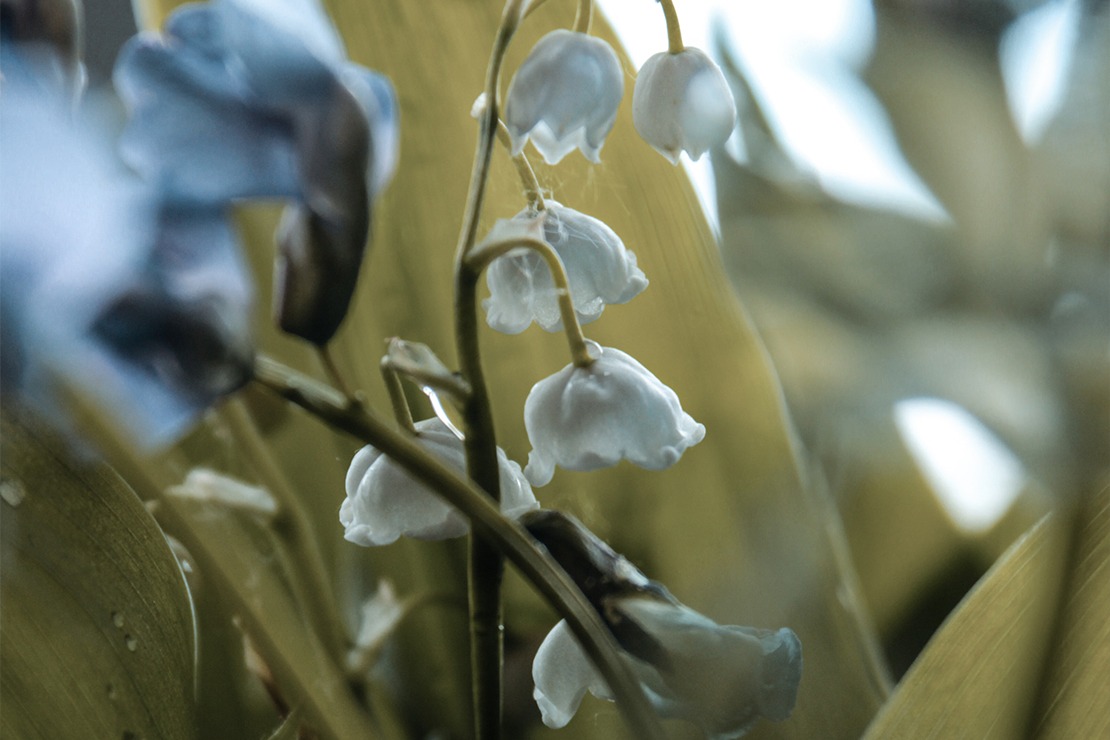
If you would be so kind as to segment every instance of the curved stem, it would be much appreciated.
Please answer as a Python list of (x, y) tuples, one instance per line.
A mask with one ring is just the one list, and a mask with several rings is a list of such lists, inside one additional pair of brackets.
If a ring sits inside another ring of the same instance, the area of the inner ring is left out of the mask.
[(672, 0), (658, 0), (662, 7), (665, 16), (668, 38), (668, 49), (671, 54), (678, 54), (685, 50), (682, 39), (679, 21)]
[(410, 408), (404, 394), (403, 386), (398, 371), (390, 364), (388, 356), (382, 359), (380, 365), (381, 373), (388, 391), (395, 419), (402, 428), (413, 435), (417, 434)]
[(592, 0), (579, 0), (577, 7), (573, 29), (577, 32), (588, 34), (592, 19)]
[[(466, 431), (464, 445), (468, 475), (491, 499), (495, 509), (500, 499), (500, 479), (493, 418), (481, 363), (477, 319), (477, 276), (466, 266), (466, 256), (474, 245), (487, 181), (498, 120), (498, 89), (500, 72), (507, 49), (521, 19), (522, 0), (507, 0), (487, 65), (484, 91), (487, 103), (479, 119), (479, 134), (455, 260), (455, 332), (460, 372), (472, 389), (461, 410)], [(472, 689), (474, 698), (475, 737), (479, 740), (498, 740), (501, 731), (503, 643), (501, 588), (504, 566), (501, 553), (484, 540), (472, 535), (469, 540), (468, 562), (471, 626)]]
[(479, 274), (495, 259), (514, 249), (527, 248), (537, 252), (545, 261), (550, 271), (555, 288), (563, 326), (570, 350), (573, 364), (578, 367), (587, 368), (596, 360), (590, 354), (574, 307), (565, 266), (558, 254), (550, 244), (542, 239), (520, 238), (484, 244), (470, 254), (467, 260), (468, 264)]
[(539, 183), (534, 171), (524, 153), (512, 155), (512, 144), (510, 135), (507, 128), (503, 122), (499, 120), (497, 130), (498, 139), (504, 145), (516, 167), (525, 191), (525, 195), (530, 209), (537, 211), (545, 210), (545, 204)]
[(566, 573), (520, 524), (506, 518), (484, 492), (428, 453), (413, 440), (396, 431), (363, 408), (348, 406), (336, 391), (266, 358), (259, 358), (256, 364), (256, 381), (329, 425), (375, 447), (393, 459), (415, 478), (430, 488), (467, 517), (476, 535), (494, 546), (510, 560), (568, 623), (579, 642), (617, 698), (618, 705), (634, 736), (646, 740), (661, 740), (664, 736), (656, 716), (628, 665), (622, 659), (615, 640), (579, 588)]

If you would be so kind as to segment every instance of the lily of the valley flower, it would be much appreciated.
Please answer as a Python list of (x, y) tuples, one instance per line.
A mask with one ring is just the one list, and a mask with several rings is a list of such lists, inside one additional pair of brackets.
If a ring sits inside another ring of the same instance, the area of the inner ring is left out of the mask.
[(7, 69), (3, 93), (3, 172), (0, 178), (0, 295), (4, 386), (64, 429), (70, 425), (66, 396), (76, 392), (110, 415), (144, 448), (171, 442), (207, 406), (244, 383), (249, 376), (253, 350), (248, 324), (252, 287), (221, 209), (202, 207), (163, 208), (122, 174), (108, 142), (69, 118), (68, 92), (51, 96), (40, 87), (24, 84)]
[[(788, 718), (793, 709), (802, 668), (801, 645), (796, 635), (788, 627), (773, 631), (737, 626), (722, 626), (686, 606), (631, 596), (620, 601), (619, 614), (656, 640), (667, 660), (665, 665), (657, 666), (625, 653), (628, 662), (660, 716), (685, 719), (700, 725), (712, 740), (730, 740), (740, 737), (761, 717), (778, 721)], [(614, 699), (605, 682), (587, 658), (564, 620), (554, 627), (539, 648), (533, 664), (534, 696), (545, 724), (556, 729), (569, 723), (587, 691), (604, 700)]]
[[(445, 539), (464, 535), (468, 530), (467, 521), (459, 512), (409, 475), (400, 466), (371, 446), (365, 446), (354, 456), (346, 478), (347, 497), (340, 508), (340, 520), (345, 528), (345, 539), (364, 546), (389, 544), (404, 536), (427, 540)], [(500, 469), (501, 511), (512, 519), (539, 505), (518, 464), (508, 459), (503, 450), (498, 449), (497, 454)], [(465, 471), (465, 455), (462, 443), (439, 419), (432, 418), (417, 423), (418, 441), (426, 450), (461, 472)]]
[(613, 49), (603, 40), (582, 33), (561, 29), (548, 33), (539, 41), (515, 74), (508, 89), (505, 106), (505, 122), (511, 136), (513, 155), (520, 154), (529, 137), (548, 164), (555, 164), (576, 147), (591, 161), (598, 162), (600, 149), (615, 123), (619, 103), (623, 94), (623, 78), (619, 61)]
[(736, 114), (733, 96), (720, 68), (702, 50), (688, 47), (680, 53), (663, 52), (650, 57), (638, 73), (633, 92), (633, 122), (641, 137), (673, 163), (677, 164), (680, 152), (684, 150), (696, 161), (704, 152), (728, 139), (735, 125)]
[(642, 365), (624, 352), (588, 341), (591, 355), (597, 359), (587, 367), (571, 365), (535, 385), (526, 400), (524, 413), (527, 433), (533, 447), (525, 472), (532, 485), (543, 486), (551, 480), (556, 465), (570, 470), (589, 471), (613, 465), (624, 458), (645, 469), (658, 470), (674, 465), (687, 449), (704, 439), (705, 428), (682, 409), (677, 395)]
[(188, 202), (221, 203), (243, 198), (283, 198), (295, 201), (283, 232), (277, 301), (278, 319), (286, 330), (322, 345), (335, 333), (349, 305), (368, 235), (370, 199), (386, 184), (396, 164), (396, 105), (388, 80), (346, 60), (341, 41), (316, 0), (215, 0), (178, 9), (168, 20), (164, 34), (141, 34), (125, 47), (116, 66), (116, 85), (133, 114), (122, 145), (129, 162), (172, 197)]
[[(525, 209), (512, 220), (521, 223), (539, 219), (542, 223), (542, 236), (557, 252), (566, 269), (571, 295), (579, 322), (584, 325), (598, 318), (606, 305), (627, 302), (644, 290), (649, 282), (637, 265), (635, 256), (609, 227), (600, 221), (548, 199), (544, 210), (538, 213)], [(495, 259), (487, 270), (487, 282), (492, 296), (484, 302), (488, 324), (496, 330), (511, 334), (522, 332), (534, 321), (547, 331), (554, 332), (563, 329), (555, 286), (546, 262), (534, 251), (520, 251)]]
[[(574, 518), (557, 511), (539, 510), (522, 516), (522, 523), (575, 581), (611, 631), (627, 663), (641, 683), (649, 700), (663, 717), (686, 719), (700, 725), (711, 739), (728, 740), (739, 737), (761, 716), (775, 721), (787, 718), (793, 709), (802, 669), (801, 645), (791, 629), (767, 630), (736, 626), (722, 626), (677, 601), (662, 585), (652, 581)], [(585, 655), (565, 621), (557, 623), (540, 646), (533, 663), (534, 695), (546, 725), (557, 728), (570, 722), (587, 690), (602, 699), (613, 699), (607, 685)]]

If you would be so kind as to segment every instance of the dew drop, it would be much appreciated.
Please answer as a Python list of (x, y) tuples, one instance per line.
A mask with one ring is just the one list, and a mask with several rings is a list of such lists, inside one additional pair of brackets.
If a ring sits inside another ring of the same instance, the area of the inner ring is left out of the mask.
[(126, 634), (124, 638), (125, 645), (129, 651), (134, 652), (137, 650), (138, 640), (130, 634)]
[(5, 477), (0, 479), (0, 498), (9, 505), (13, 507), (18, 507), (26, 497), (26, 492), (21, 483), (10, 478)]
[(117, 699), (118, 694), (116, 689), (112, 683), (108, 683), (106, 686), (107, 696), (109, 700), (114, 701)]
[(120, 612), (112, 612), (111, 616), (113, 625), (117, 628), (123, 629), (124, 624), (124, 615)]

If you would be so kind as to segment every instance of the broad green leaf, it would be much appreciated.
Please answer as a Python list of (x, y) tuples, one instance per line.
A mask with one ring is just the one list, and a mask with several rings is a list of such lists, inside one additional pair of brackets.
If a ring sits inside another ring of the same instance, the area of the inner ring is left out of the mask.
[(1026, 735), (1047, 738), (1103, 738), (1110, 729), (1110, 710), (1104, 693), (1110, 681), (1110, 643), (1107, 630), (1110, 623), (1110, 589), (1103, 575), (1110, 558), (1110, 489), (1103, 488), (1078, 514), (1075, 549), (1068, 553), (1068, 536), (1059, 513), (1045, 519), (998, 561), (936, 634), (868, 730), (867, 738), (931, 738), (936, 737), (1011, 738)]
[(195, 737), (194, 694), (195, 637), (190, 600), (182, 572), (162, 533), (133, 491), (105, 466), (79, 459), (62, 441), (6, 409), (0, 427), (0, 525), (2, 610), (0, 624), (0, 733), (3, 737), (51, 740), (98, 738), (152, 738), (183, 739)]
[[(885, 679), (863, 622), (837, 517), (823, 493), (800, 475), (779, 389), (765, 352), (724, 276), (714, 238), (687, 178), (637, 137), (631, 122), (631, 66), (625, 61), (629, 84), (617, 124), (602, 153), (603, 165), (590, 167), (575, 153), (557, 167), (538, 167), (541, 183), (559, 201), (603, 220), (623, 238), (652, 282), (645, 294), (626, 306), (614, 306), (586, 330), (591, 339), (629, 352), (678, 392), (687, 411), (707, 426), (707, 438), (671, 470), (655, 474), (624, 465), (594, 474), (558, 473), (554, 483), (538, 492), (543, 504), (571, 510), (689, 605), (723, 623), (793, 628), (802, 640), (806, 664), (797, 710), (789, 722), (760, 725), (753, 736), (798, 737), (858, 735), (883, 700)], [(379, 409), (389, 408), (376, 368), (388, 336), (424, 343), (452, 365), (452, 262), (477, 135), (469, 112), (478, 93), (502, 6), (495, 0), (440, 3), (337, 1), (327, 3), (354, 59), (389, 74), (398, 90), (402, 121), (401, 164), (395, 179), (375, 207), (374, 237), (358, 296), (333, 350), (344, 373)], [(294, 413), (266, 432), (291, 484), (313, 509), (319, 530), (342, 562), (356, 563), (354, 581), (370, 584), (388, 576), (403, 594), (462, 589), (462, 557), (457, 544), (404, 543), (363, 553), (342, 542), (335, 514), (343, 495), (342, 477), (354, 446), (347, 440), (330, 438), (315, 424)], [(465, 615), (454, 608), (420, 612), (419, 621), (401, 628), (398, 665), (414, 723), (458, 737), (469, 733)], [(500, 442), (517, 461), (528, 455), (521, 406), (532, 384), (569, 363), (563, 339), (534, 330), (511, 338), (483, 330), (482, 340)], [(482, 229), (524, 207), (518, 176), (503, 151), (495, 151)], [(272, 268), (274, 214), (253, 209), (242, 220), (265, 306)], [(571, 22), (572, 4), (550, 2), (529, 18), (510, 50), (505, 81), (542, 34)], [(519, 583), (509, 594), (510, 633), (524, 643), (537, 640), (554, 620)], [(305, 371), (321, 374), (317, 360), (306, 346), (280, 336), (262, 318), (258, 334), (266, 351)], [(576, 737), (620, 737), (613, 709), (598, 705), (585, 709), (573, 729)], [(530, 712), (525, 690), (509, 714)], [(613, 37), (599, 18), (595, 30), (610, 41)], [(592, 721), (596, 713), (614, 720)]]

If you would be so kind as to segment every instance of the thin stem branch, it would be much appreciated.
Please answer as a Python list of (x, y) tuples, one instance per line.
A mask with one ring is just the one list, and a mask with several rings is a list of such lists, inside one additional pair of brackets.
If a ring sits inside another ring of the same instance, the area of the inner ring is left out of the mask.
[(680, 26), (677, 14), (673, 4), (672, 0), (658, 0), (662, 7), (665, 16), (668, 38), (668, 51), (672, 54), (678, 54), (685, 50), (685, 46), (682, 39)]
[(589, 32), (592, 19), (592, 0), (579, 0), (577, 6), (576, 15), (573, 28), (576, 32), (585, 33)]
[[(501, 67), (511, 40), (521, 20), (522, 0), (507, 0), (487, 65), (484, 90), (487, 103), (479, 119), (479, 133), (455, 259), (455, 334), (461, 373), (472, 389), (462, 408), (465, 433), (464, 447), (469, 477), (489, 496), (495, 509), (500, 499), (500, 476), (496, 453), (495, 429), (480, 356), (477, 319), (477, 276), (466, 266), (466, 256), (474, 245), (487, 183), (498, 119), (498, 91)], [(501, 731), (503, 643), (501, 588), (504, 567), (501, 553), (483, 539), (472, 534), (469, 540), (468, 573), (470, 604), (472, 687), (474, 702), (475, 737), (479, 740), (499, 740)]]
[(330, 349), (330, 345), (317, 345), (316, 350), (317, 354), (326, 372), (335, 386), (346, 396), (350, 399), (354, 399), (354, 396), (345, 381), (335, 361)]
[(520, 177), (530, 209), (541, 212), (546, 207), (538, 180), (532, 167), (523, 152), (513, 155), (511, 137), (505, 124), (499, 118), (497, 129), (498, 138), (508, 151)]
[(404, 393), (403, 385), (398, 371), (393, 367), (387, 356), (382, 359), (380, 365), (381, 373), (388, 391), (395, 419), (400, 426), (412, 435), (417, 434), (410, 408)]
[(288, 564), (294, 587), (298, 592), (298, 599), (319, 631), (323, 643), (334, 658), (339, 661), (347, 650), (349, 638), (346, 627), (337, 609), (337, 601), (331, 587), (331, 579), (317, 540), (310, 531), (310, 518), (298, 495), (273, 457), (249, 411), (240, 399), (234, 398), (225, 403), (222, 413), (232, 432), (266, 487), (277, 502), (278, 510), (272, 522), (273, 531), (283, 542), (291, 557)]
[(484, 244), (472, 252), (467, 259), (468, 264), (479, 274), (495, 259), (514, 249), (523, 248), (531, 249), (544, 259), (550, 271), (554, 285), (565, 335), (569, 346), (573, 364), (578, 367), (587, 368), (596, 360), (590, 354), (574, 307), (565, 266), (555, 249), (547, 242), (540, 239), (520, 238)]
[(579, 642), (617, 698), (618, 705), (634, 736), (646, 740), (662, 740), (664, 736), (656, 716), (628, 665), (622, 659), (614, 638), (576, 584), (520, 524), (504, 517), (485, 492), (432, 456), (409, 437), (395, 430), (363, 408), (349, 406), (338, 392), (266, 358), (259, 358), (256, 364), (256, 381), (283, 398), (299, 406), (328, 425), (375, 447), (393, 459), (415, 478), (434, 491), (468, 518), (475, 534), (495, 547), (509, 559), (568, 623)]

